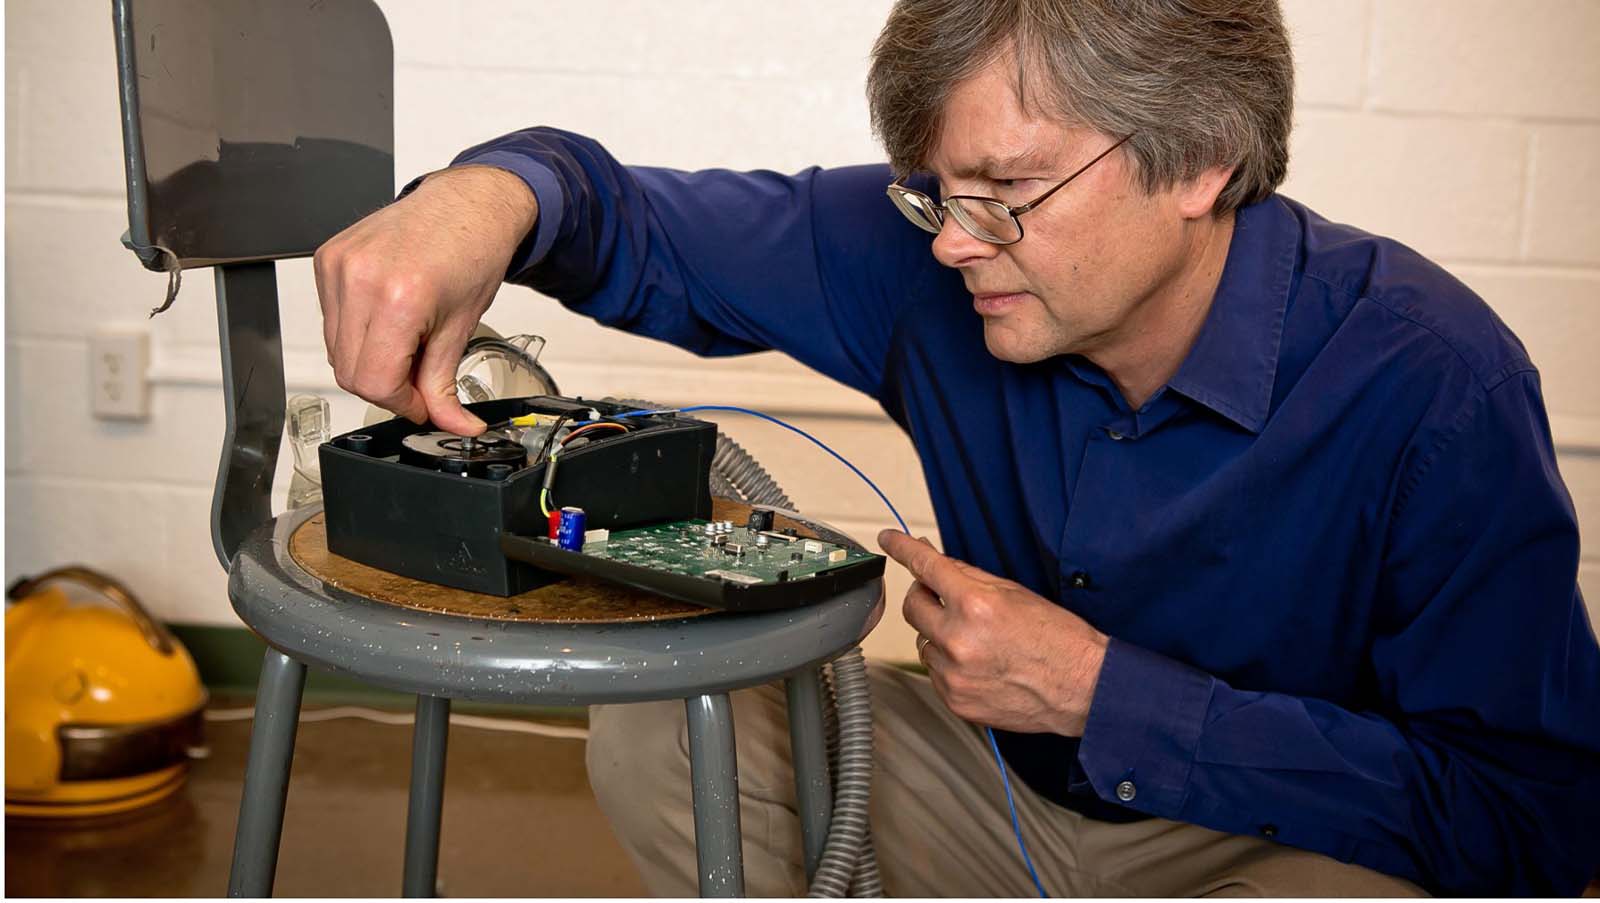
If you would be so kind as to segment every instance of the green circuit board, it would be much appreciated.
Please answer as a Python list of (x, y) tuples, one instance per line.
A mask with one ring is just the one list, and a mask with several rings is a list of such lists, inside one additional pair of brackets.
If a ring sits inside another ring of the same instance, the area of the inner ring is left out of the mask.
[(742, 585), (774, 584), (807, 579), (837, 568), (878, 557), (870, 553), (824, 541), (772, 531), (755, 532), (740, 524), (711, 535), (706, 532), (707, 520), (691, 520), (609, 532), (605, 541), (586, 541), (581, 554), (684, 576), (711, 577)]

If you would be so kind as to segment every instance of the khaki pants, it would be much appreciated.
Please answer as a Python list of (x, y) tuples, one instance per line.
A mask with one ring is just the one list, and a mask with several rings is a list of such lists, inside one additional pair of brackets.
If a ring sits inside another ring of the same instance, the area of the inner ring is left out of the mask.
[[(884, 887), (892, 897), (1037, 896), (1019, 855), (996, 765), (983, 732), (948, 713), (926, 678), (877, 664), (869, 667), (876, 733), (871, 818)], [(1013, 777), (1012, 784), (1024, 837), (1045, 889), (1054, 896), (1418, 896), (1422, 890), (1403, 880), (1254, 837), (1236, 836), (1156, 818), (1124, 825), (1095, 821), (1042, 799)], [(663, 896), (694, 896), (697, 890), (685, 706), (677, 702), (593, 707), (587, 767), (597, 798), (652, 893)], [(733, 693), (747, 893), (753, 896), (804, 896), (806, 890), (784, 693), (780, 685)]]

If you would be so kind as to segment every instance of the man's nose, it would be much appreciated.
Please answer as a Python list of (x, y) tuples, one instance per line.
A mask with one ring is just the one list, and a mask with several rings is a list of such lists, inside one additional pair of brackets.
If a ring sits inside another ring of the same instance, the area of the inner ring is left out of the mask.
[(936, 260), (948, 267), (957, 268), (977, 261), (991, 259), (998, 253), (998, 247), (975, 237), (957, 222), (954, 216), (946, 213), (941, 229), (932, 242), (932, 250)]

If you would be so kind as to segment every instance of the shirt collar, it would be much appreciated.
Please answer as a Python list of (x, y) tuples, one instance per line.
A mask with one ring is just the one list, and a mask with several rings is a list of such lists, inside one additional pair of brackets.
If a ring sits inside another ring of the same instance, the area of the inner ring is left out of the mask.
[(1168, 385), (1173, 390), (1209, 408), (1255, 434), (1264, 427), (1270, 407), (1284, 322), (1301, 239), (1300, 223), (1275, 194), (1265, 200), (1238, 210), (1225, 266), (1207, 317), (1191, 350)]

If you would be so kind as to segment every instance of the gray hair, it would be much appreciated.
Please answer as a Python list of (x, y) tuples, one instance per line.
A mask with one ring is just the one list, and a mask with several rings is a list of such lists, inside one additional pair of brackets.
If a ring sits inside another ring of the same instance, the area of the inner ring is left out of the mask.
[(943, 108), (955, 85), (1011, 50), (1016, 54), (1018, 95), (1025, 107), (1090, 127), (1111, 137), (1135, 136), (1125, 145), (1147, 193), (1162, 190), (1217, 166), (1234, 168), (1214, 207), (1219, 215), (1269, 196), (1286, 175), (1293, 102), (1293, 58), (1277, 0), (898, 0), (874, 47), (867, 89), (873, 124), (899, 176), (922, 167), (939, 136)]

